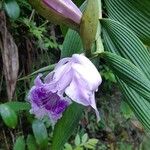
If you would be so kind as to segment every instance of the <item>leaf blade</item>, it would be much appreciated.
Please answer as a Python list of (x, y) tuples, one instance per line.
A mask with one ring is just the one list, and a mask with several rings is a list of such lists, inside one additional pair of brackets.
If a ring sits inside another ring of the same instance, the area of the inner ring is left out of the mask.
[[(109, 51), (113, 53), (121, 56), (129, 60), (144, 72), (148, 79), (150, 79), (150, 71), (147, 66), (149, 66), (149, 54), (147, 50), (134, 33), (126, 27), (118, 22), (115, 21), (110, 19), (102, 19), (101, 22), (102, 26), (102, 30), (105, 50)], [(119, 84), (122, 89), (123, 94), (125, 98), (124, 100), (127, 102), (134, 112), (137, 117), (146, 128), (150, 130), (150, 120), (149, 116), (150, 112), (150, 103), (147, 101), (136, 92), (119, 79), (118, 80)], [(145, 60), (145, 55), (147, 55), (148, 59), (146, 58)], [(136, 58), (135, 60), (134, 55), (135, 54)], [(130, 42), (129, 46), (125, 46), (129, 44)], [(137, 44), (136, 48), (135, 44)], [(136, 55), (137, 52), (138, 55)], [(142, 57), (140, 56), (143, 55)], [(146, 117), (143, 116), (148, 116)]]
[(125, 25), (134, 31), (136, 34), (145, 44), (150, 45), (150, 19), (149, 21), (150, 15), (150, 11), (149, 9), (150, 5), (150, 1), (148, 0), (138, 1), (140, 0), (131, 0), (133, 1), (127, 0), (105, 0), (106, 7), (108, 14), (109, 18), (116, 20), (117, 20), (121, 23)]
[(13, 150), (25, 150), (25, 141), (23, 136), (19, 136), (16, 141), (14, 145)]
[[(80, 105), (76, 103), (74, 103), (70, 105), (68, 109), (64, 112), (63, 116), (58, 122), (55, 126), (54, 131), (54, 133), (52, 141), (52, 149), (56, 149), (54, 150), (60, 149), (62, 148), (68, 139), (75, 128), (75, 126), (79, 121), (82, 115), (81, 115), (83, 111), (84, 106)], [(75, 118), (72, 118), (73, 117)]]
[(18, 119), (16, 113), (9, 107), (5, 104), (1, 104), (3, 105), (0, 105), (0, 113), (5, 124), (9, 127), (14, 129), (17, 125), (18, 121)]
[(39, 145), (41, 149), (46, 149), (48, 145), (48, 137), (47, 130), (43, 122), (39, 120), (35, 120), (34, 122), (33, 120), (32, 127), (32, 131), (33, 129), (34, 136), (38, 145)]

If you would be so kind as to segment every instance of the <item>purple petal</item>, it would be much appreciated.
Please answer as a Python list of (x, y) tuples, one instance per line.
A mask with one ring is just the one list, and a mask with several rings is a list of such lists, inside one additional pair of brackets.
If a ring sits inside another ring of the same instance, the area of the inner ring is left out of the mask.
[(70, 0), (43, 0), (43, 2), (49, 6), (49, 7), (53, 9), (67, 18), (68, 18), (79, 24), (81, 19), (82, 14), (81, 12), (75, 4)]
[(39, 74), (34, 81), (35, 86), (42, 86), (43, 84), (43, 83), (40, 78), (42, 77), (42, 74)]
[(35, 118), (41, 119), (45, 116), (47, 115), (47, 111), (44, 110), (46, 109), (38, 107), (35, 103), (31, 103), (31, 108), (30, 113), (35, 115), (37, 117)]
[[(39, 84), (34, 85), (29, 92), (29, 94), (28, 98), (30, 103), (31, 103), (31, 107), (32, 107), (30, 111), (33, 115), (34, 113), (36, 117), (41, 119), (42, 118), (45, 116), (48, 116), (50, 118), (51, 122), (56, 123), (56, 122), (60, 117), (61, 119), (62, 114), (68, 106), (70, 103), (67, 99), (62, 96), (57, 94), (57, 93), (50, 89), (52, 88), (52, 84), (45, 84), (41, 82), (39, 75), (35, 80), (37, 81), (34, 83), (38, 83)], [(40, 85), (39, 83), (40, 82)]]
[(53, 81), (54, 71), (50, 72), (44, 79), (44, 82), (48, 84), (52, 82)]
[(67, 62), (68, 64), (71, 60), (71, 58), (69, 57), (65, 58), (64, 58), (60, 60), (57, 64), (55, 68), (56, 69), (66, 64)]

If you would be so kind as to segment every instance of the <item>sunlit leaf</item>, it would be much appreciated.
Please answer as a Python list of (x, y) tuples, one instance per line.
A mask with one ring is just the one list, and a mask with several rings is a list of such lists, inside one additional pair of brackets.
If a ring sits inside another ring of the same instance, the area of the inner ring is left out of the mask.
[(11, 128), (15, 128), (17, 124), (18, 121), (16, 113), (8, 106), (4, 104), (2, 105), (0, 105), (0, 113), (4, 122), (7, 126)]
[(76, 146), (80, 145), (81, 140), (79, 134), (77, 134), (75, 138), (75, 144)]
[(88, 139), (88, 134), (87, 133), (83, 135), (82, 138), (82, 143), (85, 143)]

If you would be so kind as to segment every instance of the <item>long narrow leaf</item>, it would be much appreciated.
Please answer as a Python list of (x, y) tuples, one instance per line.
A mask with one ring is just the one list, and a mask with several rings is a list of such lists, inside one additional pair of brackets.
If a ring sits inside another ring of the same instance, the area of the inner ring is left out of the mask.
[(108, 16), (112, 19), (117, 20), (121, 23), (127, 26), (134, 31), (137, 35), (145, 44), (150, 45), (150, 9), (150, 1), (148, 0), (141, 0), (143, 1), (137, 0), (105, 0), (106, 7), (108, 14)]
[(137, 94), (133, 89), (128, 87), (124, 82), (118, 79), (120, 85), (124, 94), (125, 99), (132, 109), (136, 114), (136, 115), (138, 118), (143, 124), (147, 129), (150, 129), (150, 114), (149, 116), (150, 112), (150, 103), (147, 101), (142, 97)]
[(76, 103), (73, 103), (65, 112), (63, 117), (60, 119), (56, 125), (56, 126), (54, 130), (53, 141), (52, 145), (52, 149), (57, 150), (61, 150), (64, 145), (69, 138), (73, 131), (74, 131), (75, 127), (75, 125), (77, 125), (82, 115), (81, 115), (83, 111), (83, 106)]
[(127, 59), (128, 59), (137, 66), (137, 67), (142, 68), (143, 72), (148, 76), (146, 77), (150, 79), (150, 54), (138, 37), (129, 29), (123, 25), (118, 22), (108, 19), (103, 19), (101, 20), (103, 36), (104, 40), (104, 45), (106, 50), (116, 53)]
[(133, 88), (133, 89), (139, 93), (145, 98), (150, 101), (150, 82), (141, 70), (140, 70), (134, 65), (129, 61), (115, 54), (113, 54), (109, 52), (106, 52), (102, 54), (103, 57), (115, 74), (129, 86)]
[[(133, 32), (123, 25), (115, 21), (108, 19), (103, 19), (101, 20), (102, 26), (102, 30), (105, 50), (112, 52), (121, 56), (129, 60), (144, 72), (148, 79), (150, 79), (150, 55), (149, 53), (142, 43)], [(150, 118), (148, 117), (150, 113), (150, 103), (147, 101), (141, 96), (131, 88), (124, 83), (124, 82), (119, 79), (118, 80), (119, 84), (122, 89), (122, 91), (126, 101), (127, 102), (143, 125), (148, 129), (150, 129)]]

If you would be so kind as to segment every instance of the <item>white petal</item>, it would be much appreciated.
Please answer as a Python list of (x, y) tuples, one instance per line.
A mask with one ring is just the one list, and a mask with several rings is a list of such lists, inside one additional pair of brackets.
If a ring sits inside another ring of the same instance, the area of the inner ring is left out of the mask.
[(68, 64), (65, 64), (56, 68), (54, 71), (55, 72), (53, 78), (54, 81), (57, 81), (71, 69), (71, 67), (70, 63), (66, 63)]
[(69, 58), (64, 58), (59, 61), (55, 67), (55, 69), (46, 76), (44, 80), (46, 84), (47, 83), (54, 82), (55, 79), (55, 82), (58, 81), (61, 76), (68, 70), (67, 67), (67, 63), (69, 63), (71, 58), (67, 57)]
[(99, 112), (96, 105), (95, 96), (94, 91), (90, 99), (91, 102), (91, 106), (95, 111), (97, 119), (97, 123), (98, 122), (100, 121), (100, 117)]
[(76, 63), (72, 65), (73, 70), (80, 76), (81, 80), (84, 80), (85, 83), (87, 88), (89, 88), (89, 90), (96, 91), (96, 90), (101, 83), (102, 81), (101, 77), (99, 73), (96, 68), (93, 68), (94, 65), (92, 64), (93, 66), (87, 66), (89, 65), (84, 66)]
[(85, 106), (89, 106), (91, 102), (89, 100), (91, 92), (92, 91), (90, 91), (86, 89), (81, 85), (85, 84), (80, 81), (80, 83), (77, 78), (74, 78), (70, 84), (66, 89), (65, 91), (66, 95), (72, 99), (74, 101)]
[(71, 58), (69, 57), (65, 58), (64, 58), (60, 60), (57, 64), (55, 68), (56, 69), (60, 67), (69, 62), (70, 62)]
[(73, 53), (72, 58), (75, 63), (77, 63), (87, 66), (85, 65), (90, 66), (91, 66), (95, 68), (95, 67), (91, 61), (86, 57), (82, 54), (74, 54)]
[(70, 69), (69, 71), (65, 73), (61, 76), (56, 84), (58, 93), (62, 94), (66, 91), (65, 90), (70, 84), (72, 80), (73, 75), (72, 77), (72, 72)]

